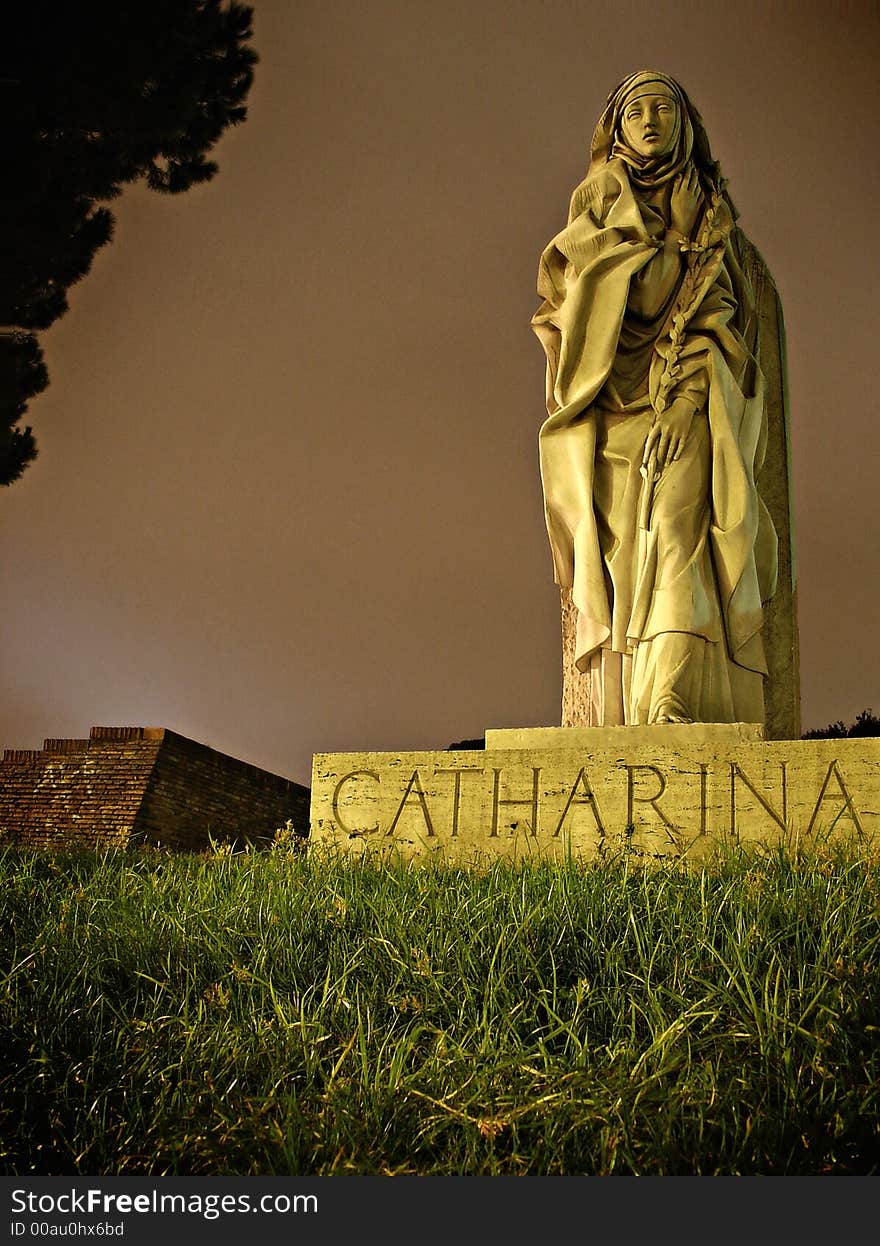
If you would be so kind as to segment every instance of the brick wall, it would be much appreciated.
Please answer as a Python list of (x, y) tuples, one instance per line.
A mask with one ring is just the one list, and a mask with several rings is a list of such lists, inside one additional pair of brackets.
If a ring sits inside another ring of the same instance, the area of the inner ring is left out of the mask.
[(134, 831), (150, 842), (160, 842), (175, 848), (201, 848), (210, 836), (216, 839), (245, 838), (251, 840), (269, 839), (289, 818), (303, 835), (308, 834), (310, 791), (306, 787), (216, 751), (166, 729)]
[(123, 846), (131, 841), (159, 844), (176, 849), (202, 849), (210, 839), (266, 841), (289, 819), (303, 836), (308, 833), (309, 789), (162, 728), (126, 727), (93, 727), (89, 739), (47, 739), (42, 750), (7, 750), (0, 764), (0, 841), (42, 847), (79, 846)]

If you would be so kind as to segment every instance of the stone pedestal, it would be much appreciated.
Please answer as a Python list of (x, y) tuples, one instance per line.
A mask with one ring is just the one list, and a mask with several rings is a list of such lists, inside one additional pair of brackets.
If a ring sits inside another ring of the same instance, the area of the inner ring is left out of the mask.
[(552, 727), (488, 729), (485, 734), (486, 749), (531, 749), (583, 751), (587, 754), (661, 748), (690, 748), (707, 745), (719, 750), (740, 744), (765, 740), (765, 733), (762, 724), (708, 724), (697, 723), (604, 727)]
[(626, 849), (647, 857), (705, 858), (720, 842), (815, 843), (828, 839), (852, 839), (867, 844), (880, 833), (880, 739), (766, 741), (755, 724), (696, 724), (633, 728), (542, 728), (487, 731), (485, 751), (317, 754), (312, 765), (311, 842), (350, 851), (469, 862), (496, 856), (588, 857)]

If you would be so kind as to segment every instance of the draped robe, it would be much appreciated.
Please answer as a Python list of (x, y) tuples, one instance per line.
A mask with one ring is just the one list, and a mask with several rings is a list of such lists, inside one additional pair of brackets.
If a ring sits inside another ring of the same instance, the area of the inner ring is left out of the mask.
[[(570, 590), (577, 613), (576, 665), (594, 676), (592, 715), (595, 723), (648, 722), (670, 717), (706, 721), (763, 721), (763, 607), (776, 589), (776, 535), (756, 485), (766, 443), (766, 415), (752, 297), (731, 246), (734, 220), (726, 199), (717, 194), (681, 275), (656, 324), (633, 312), (633, 293), (662, 244), (663, 209), (633, 190), (625, 162), (613, 157), (590, 173), (573, 194), (568, 225), (546, 248), (539, 267), (538, 289), (543, 301), (532, 322), (547, 356), (547, 416), (538, 438), (546, 517), (557, 582)], [(681, 457), (652, 482), (638, 472), (655, 411), (683, 395), (697, 408)]]

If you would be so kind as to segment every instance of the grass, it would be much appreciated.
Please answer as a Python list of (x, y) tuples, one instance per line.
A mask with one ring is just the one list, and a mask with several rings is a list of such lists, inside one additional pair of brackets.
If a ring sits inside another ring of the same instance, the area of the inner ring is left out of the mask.
[(588, 865), (494, 863), (481, 870), (393, 865), (306, 855), (282, 844), (270, 852), (189, 857), (131, 852), (62, 856), (11, 850), (0, 851), (0, 1042), (0, 1165), (7, 1174), (793, 1174), (880, 1173), (880, 864), (854, 855), (730, 854), (702, 873), (669, 865), (645, 868), (627, 858)]

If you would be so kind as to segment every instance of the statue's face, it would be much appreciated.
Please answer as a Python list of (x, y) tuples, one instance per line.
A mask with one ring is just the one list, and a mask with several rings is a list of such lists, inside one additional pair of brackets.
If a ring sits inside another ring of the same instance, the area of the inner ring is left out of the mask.
[(657, 157), (665, 154), (672, 148), (677, 132), (678, 110), (676, 102), (666, 94), (647, 94), (637, 96), (625, 105), (622, 115), (622, 131), (626, 143), (639, 154), (646, 157)]

